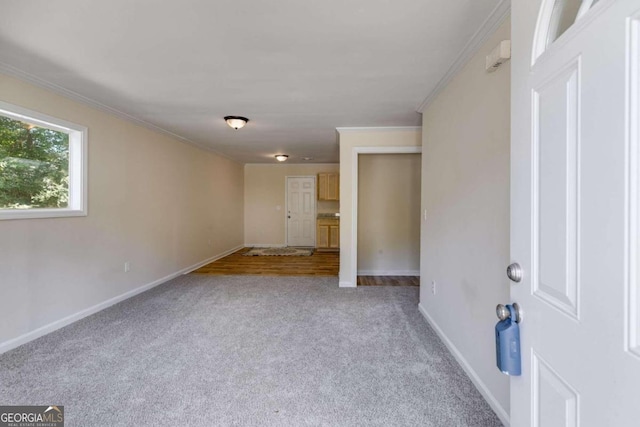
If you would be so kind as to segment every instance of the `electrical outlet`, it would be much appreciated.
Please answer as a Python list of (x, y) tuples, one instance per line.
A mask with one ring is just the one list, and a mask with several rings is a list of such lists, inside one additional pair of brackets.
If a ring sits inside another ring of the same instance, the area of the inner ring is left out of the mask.
[(212, 241), (210, 238), (208, 241), (208, 246), (212, 246)]
[(424, 209), (423, 214), (424, 221), (428, 220), (427, 219), (427, 211), (428, 210)]
[(127, 260), (124, 264), (124, 272), (127, 273), (130, 271), (131, 267), (131, 263), (128, 261)]
[(432, 294), (435, 295), (436, 295), (436, 282), (434, 281), (431, 282), (432, 288)]

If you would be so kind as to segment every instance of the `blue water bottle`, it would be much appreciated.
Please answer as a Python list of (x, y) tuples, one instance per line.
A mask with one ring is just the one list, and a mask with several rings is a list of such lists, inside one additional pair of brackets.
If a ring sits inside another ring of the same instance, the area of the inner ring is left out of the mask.
[(521, 375), (520, 334), (516, 310), (513, 305), (499, 306), (498, 307), (498, 317), (503, 320), (499, 321), (495, 326), (496, 346), (497, 366), (500, 371), (506, 375), (515, 376)]

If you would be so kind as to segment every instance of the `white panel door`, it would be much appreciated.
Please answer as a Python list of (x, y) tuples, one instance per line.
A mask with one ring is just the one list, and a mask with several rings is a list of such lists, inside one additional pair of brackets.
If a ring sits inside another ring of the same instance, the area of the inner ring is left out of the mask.
[(522, 307), (521, 337), (522, 376), (511, 378), (511, 426), (640, 426), (640, 336), (638, 284), (636, 273), (638, 252), (636, 234), (640, 218), (638, 214), (638, 134), (640, 82), (640, 0), (512, 0), (512, 43), (511, 258), (523, 267), (524, 277), (520, 283), (511, 282), (511, 299)]
[(287, 177), (287, 246), (306, 246), (311, 247), (315, 246), (316, 201), (315, 182), (315, 177)]

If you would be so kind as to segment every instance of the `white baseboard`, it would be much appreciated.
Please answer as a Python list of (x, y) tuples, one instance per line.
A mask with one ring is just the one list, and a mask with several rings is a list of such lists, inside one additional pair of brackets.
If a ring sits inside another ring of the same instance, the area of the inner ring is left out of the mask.
[(195, 270), (202, 266), (228, 255), (244, 247), (244, 244), (229, 250), (171, 274), (107, 300), (68, 316), (50, 323), (34, 330), (17, 337), (4, 342), (0, 343), (0, 354), (4, 353), (54, 331), (109, 307), (155, 287), (179, 276)]
[(428, 313), (422, 304), (418, 304), (419, 310), (426, 320), (436, 332), (445, 344), (454, 357), (470, 378), (472, 382), (505, 426), (510, 426), (510, 416), (500, 404), (461, 353), (451, 341)]
[(344, 281), (340, 281), (339, 283), (339, 287), (344, 288), (350, 287), (353, 288), (358, 287), (351, 282)]
[(245, 243), (244, 246), (246, 247), (265, 248), (272, 248), (270, 247), (277, 248), (285, 247), (288, 245), (284, 244), (270, 244), (250, 243)]
[(420, 276), (420, 270), (358, 270), (357, 275), (360, 276)]

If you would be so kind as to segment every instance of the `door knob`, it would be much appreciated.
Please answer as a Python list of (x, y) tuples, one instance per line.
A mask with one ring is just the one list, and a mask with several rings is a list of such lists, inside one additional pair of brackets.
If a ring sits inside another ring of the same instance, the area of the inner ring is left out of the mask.
[[(496, 314), (498, 318), (502, 321), (511, 317), (510, 310), (506, 306), (502, 304), (498, 304), (496, 308)], [(514, 310), (516, 315), (516, 320), (515, 318), (516, 323), (520, 323), (522, 320), (521, 312), (518, 304), (513, 302), (512, 306)]]
[(523, 277), (523, 272), (521, 266), (517, 263), (511, 263), (507, 268), (507, 275), (510, 280), (517, 283), (521, 281)]

